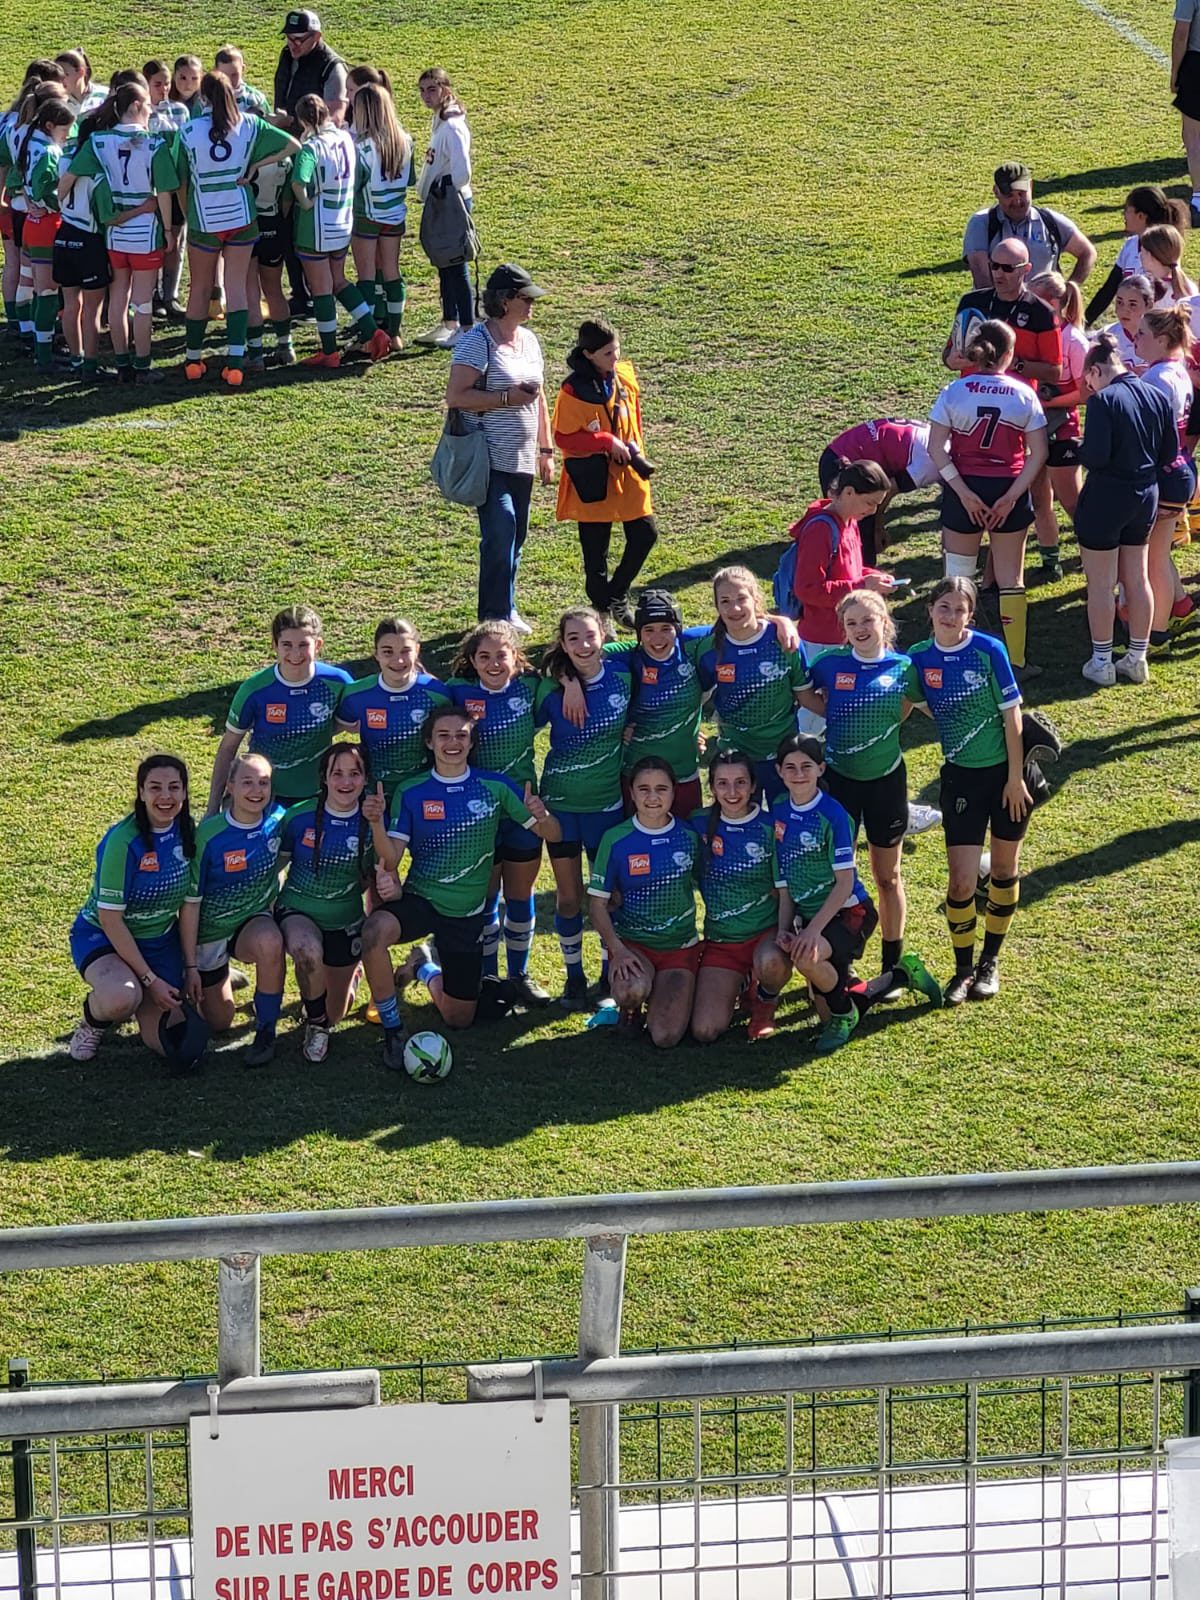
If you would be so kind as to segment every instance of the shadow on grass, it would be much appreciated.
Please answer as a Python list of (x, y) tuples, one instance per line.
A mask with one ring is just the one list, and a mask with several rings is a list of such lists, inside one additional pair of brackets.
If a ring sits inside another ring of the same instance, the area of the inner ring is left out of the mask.
[(1200, 816), (1171, 822), (1160, 826), (1129, 831), (1091, 849), (1038, 868), (1021, 879), (1021, 905), (1027, 907), (1048, 898), (1065, 887), (1086, 883), (1129, 870), (1147, 861), (1168, 855), (1175, 850), (1194, 844), (1200, 836)]
[[(531, 1012), (451, 1036), (456, 1065), (445, 1083), (426, 1088), (381, 1068), (379, 1030), (356, 1019), (336, 1029), (327, 1063), (312, 1067), (301, 1058), (299, 1028), (284, 1018), (276, 1063), (250, 1073), (240, 1066), (244, 1014), (232, 1046), (211, 1052), (201, 1074), (174, 1078), (129, 1032), (105, 1042), (96, 1061), (78, 1065), (62, 1054), (13, 1060), (0, 1068), (0, 1095), (5, 1105), (4, 1155), (10, 1160), (36, 1160), (67, 1152), (88, 1159), (108, 1159), (152, 1151), (205, 1153), (224, 1162), (252, 1157), (319, 1133), (347, 1140), (373, 1139), (381, 1148), (403, 1150), (448, 1139), (467, 1147), (498, 1149), (543, 1127), (585, 1127), (648, 1114), (734, 1086), (743, 1091), (771, 1091), (806, 1053), (810, 1030), (789, 1025), (808, 1011), (798, 986), (780, 1005), (785, 1032), (751, 1049), (740, 1026), (718, 1045), (659, 1051), (649, 1042), (618, 1039), (614, 1028), (584, 1031), (583, 1017), (558, 1010)], [(422, 1007), (405, 1019), (412, 1028), (437, 1026), (432, 1008)]]

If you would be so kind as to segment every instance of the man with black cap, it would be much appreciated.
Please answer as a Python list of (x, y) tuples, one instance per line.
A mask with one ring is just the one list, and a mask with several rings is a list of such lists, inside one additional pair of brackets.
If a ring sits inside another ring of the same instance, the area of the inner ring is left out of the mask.
[[(275, 122), (296, 134), (300, 133), (295, 118), (295, 106), (305, 94), (316, 94), (324, 100), (334, 121), (341, 124), (348, 108), (346, 63), (323, 39), (320, 18), (314, 10), (289, 10), (282, 28), (285, 42), (276, 70), (274, 88)], [(289, 232), (285, 259), (291, 289), (290, 310), (293, 317), (306, 317), (312, 314), (311, 302)]]
[(1027, 247), (1032, 277), (1049, 270), (1058, 270), (1063, 253), (1076, 258), (1070, 279), (1082, 285), (1095, 264), (1096, 248), (1071, 220), (1062, 213), (1032, 204), (1033, 181), (1028, 165), (1016, 160), (1003, 162), (994, 172), (994, 204), (973, 214), (964, 233), (963, 254), (977, 289), (991, 288), (989, 256), (992, 245), (1001, 240), (1018, 239)]

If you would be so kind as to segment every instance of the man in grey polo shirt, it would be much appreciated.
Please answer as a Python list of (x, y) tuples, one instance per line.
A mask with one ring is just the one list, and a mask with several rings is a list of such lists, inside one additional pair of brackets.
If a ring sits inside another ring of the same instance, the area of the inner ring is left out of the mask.
[(1000, 165), (994, 172), (994, 205), (976, 212), (968, 222), (963, 239), (963, 253), (976, 289), (991, 288), (989, 254), (992, 243), (1014, 237), (1026, 245), (1031, 265), (1030, 277), (1049, 270), (1060, 270), (1060, 258), (1064, 253), (1076, 259), (1070, 278), (1080, 285), (1086, 280), (1096, 260), (1096, 248), (1064, 214), (1032, 203), (1033, 184), (1030, 169), (1023, 162), (1009, 161)]

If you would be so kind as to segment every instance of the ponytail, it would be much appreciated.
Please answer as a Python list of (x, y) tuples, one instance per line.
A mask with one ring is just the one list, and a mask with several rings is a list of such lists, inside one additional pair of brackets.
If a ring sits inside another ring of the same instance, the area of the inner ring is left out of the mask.
[(854, 461), (842, 458), (830, 486), (830, 495), (835, 496), (846, 490), (861, 494), (870, 494), (888, 490), (892, 485), (885, 470), (877, 463), (864, 459)]
[(236, 128), (240, 120), (240, 113), (231, 83), (223, 72), (215, 70), (205, 73), (200, 86), (201, 99), (210, 107), (212, 142), (227, 141), (229, 133)]
[(965, 353), (969, 362), (985, 372), (995, 371), (1005, 357), (1010, 357), (1015, 347), (1015, 335), (1008, 324), (992, 319), (980, 323), (968, 342)]

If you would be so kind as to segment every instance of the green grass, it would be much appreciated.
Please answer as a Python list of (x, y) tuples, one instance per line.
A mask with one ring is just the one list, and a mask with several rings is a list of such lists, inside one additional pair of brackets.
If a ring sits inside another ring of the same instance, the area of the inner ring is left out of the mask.
[[(1200, 782), (1194, 643), (1180, 648), (1147, 688), (1092, 695), (1077, 675), (1087, 640), (1077, 563), (1032, 606), (1031, 654), (1048, 668), (1036, 689), (1071, 741), (1053, 805), (1034, 820), (1000, 1002), (944, 1016), (901, 1005), (871, 1020), (833, 1061), (811, 1056), (801, 1001), (789, 997), (779, 1038), (751, 1054), (739, 1034), (711, 1050), (628, 1051), (569, 1017), (530, 1017), (455, 1040), (456, 1070), (436, 1091), (384, 1078), (375, 1033), (357, 1022), (339, 1031), (327, 1066), (304, 1067), (291, 1033), (274, 1068), (250, 1078), (221, 1050), (198, 1082), (175, 1083), (129, 1039), (79, 1068), (61, 1053), (83, 995), (65, 946), (101, 830), (128, 808), (134, 763), (155, 747), (184, 753), (202, 790), (232, 687), (266, 658), (266, 620), (287, 599), (318, 604), (332, 660), (361, 660), (376, 617), (397, 608), (421, 621), (437, 666), (473, 615), (474, 537), (469, 516), (440, 502), (427, 479), (446, 370), (436, 355), (338, 375), (275, 374), (234, 396), (170, 379), (150, 395), (36, 387), (21, 363), (0, 365), (0, 405), (27, 429), (20, 445), (0, 447), (0, 749), (0, 953), (0, 1216), (6, 1224), (1186, 1158), (1194, 1153)], [(554, 373), (582, 314), (610, 314), (642, 376), (663, 538), (650, 569), (701, 619), (713, 568), (736, 553), (769, 575), (785, 528), (814, 492), (817, 452), (837, 427), (872, 415), (925, 411), (943, 377), (935, 356), (965, 276), (953, 270), (964, 217), (986, 194), (991, 166), (1015, 148), (1034, 165), (1042, 197), (1068, 211), (1114, 259), (1124, 189), (1183, 174), (1159, 72), (1079, 7), (1041, 14), (1026, 32), (970, 1), (874, 5), (554, 1), (539, 7), (427, 0), (389, 12), (347, 4), (325, 17), (334, 44), (392, 69), (410, 127), (425, 132), (411, 83), (434, 60), (452, 67), (472, 114), (486, 256), (525, 262), (552, 291), (535, 319)], [(625, 1333), (629, 1346), (1166, 1306), (1197, 1273), (1192, 1214), (1152, 1211), (643, 1240), (631, 1247)], [(273, 1367), (569, 1349), (577, 1315), (578, 1247), (540, 1246), (271, 1261), (265, 1269), (264, 1356)], [(0, 1284), (0, 1352), (30, 1355), (39, 1378), (211, 1369), (215, 1347), (214, 1270), (199, 1266), (27, 1275)], [(238, 1), (219, 20), (177, 2), (122, 9), (53, 1), (9, 8), (0, 79), (15, 86), (23, 59), (82, 39), (102, 72), (149, 55), (242, 42), (253, 82), (270, 85), (278, 19)], [(580, 586), (575, 542), (540, 494), (522, 578), (522, 606), (543, 639)], [(912, 943), (945, 972), (942, 851), (935, 835), (906, 856)], [(915, 578), (919, 595), (901, 610), (902, 640), (916, 639), (936, 565), (932, 504), (908, 503), (889, 562)], [(410, 250), (410, 328), (433, 318), (432, 273)], [(537, 975), (557, 980), (548, 875), (540, 885)], [(927, 741), (910, 752), (914, 787), (932, 784), (938, 759)], [(1132, 3), (1129, 18), (1148, 32), (1161, 26)]]

